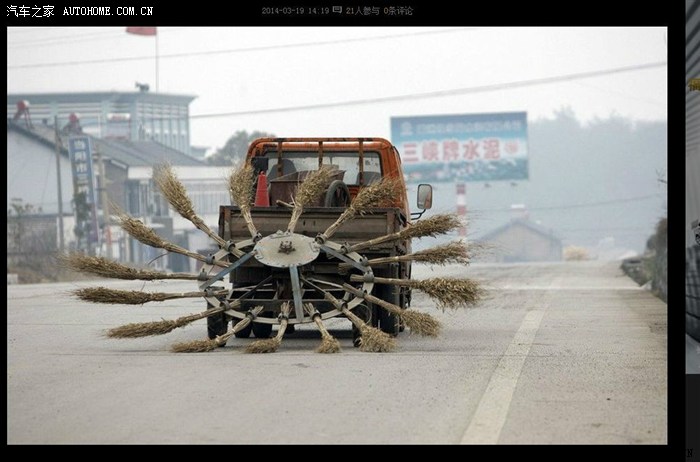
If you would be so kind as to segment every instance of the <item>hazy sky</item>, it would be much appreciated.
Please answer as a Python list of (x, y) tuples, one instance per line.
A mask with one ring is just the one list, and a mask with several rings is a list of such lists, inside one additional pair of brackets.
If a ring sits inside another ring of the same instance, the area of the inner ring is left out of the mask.
[[(219, 148), (235, 130), (264, 130), (281, 136), (390, 136), (390, 116), (517, 111), (527, 111), (529, 120), (552, 116), (561, 107), (570, 105), (579, 119), (606, 118), (614, 113), (639, 120), (666, 120), (667, 66), (529, 86), (456, 94), (448, 91), (549, 78), (667, 61), (666, 28), (362, 28), (356, 27), (328, 28), (158, 27), (159, 92), (196, 95), (191, 107), (191, 144)], [(135, 91), (135, 82), (149, 83), (152, 91), (156, 91), (155, 38), (127, 34), (124, 28), (8, 28), (7, 92)], [(209, 117), (198, 116), (364, 100), (445, 91), (446, 96), (267, 113)], [(102, 61), (77, 65), (77, 61)]]

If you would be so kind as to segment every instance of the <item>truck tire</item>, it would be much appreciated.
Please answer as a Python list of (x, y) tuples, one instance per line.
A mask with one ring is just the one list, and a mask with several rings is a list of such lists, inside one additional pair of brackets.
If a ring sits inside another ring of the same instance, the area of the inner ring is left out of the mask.
[[(252, 331), (255, 337), (261, 339), (269, 338), (271, 334), (272, 330), (272, 324), (252, 323)], [(271, 318), (273, 317), (273, 313), (268, 311), (269, 312), (264, 312), (259, 315), (260, 317)]]
[(345, 207), (349, 205), (351, 201), (349, 189), (343, 181), (339, 180), (334, 180), (329, 186), (327, 190), (324, 202), (324, 207)]
[[(209, 339), (213, 339), (220, 335), (222, 335), (226, 333), (228, 329), (228, 324), (226, 316), (223, 312), (218, 314), (207, 317), (207, 331)], [(207, 310), (214, 308), (211, 304), (207, 303)]]
[[(250, 323), (250, 324), (238, 332), (237, 332), (233, 335), (237, 338), (249, 338), (251, 334), (252, 330), (252, 327), (253, 323)], [(242, 320), (236, 320), (232, 322), (234, 326), (239, 322)]]
[[(378, 320), (379, 328), (386, 333), (393, 336), (397, 336), (400, 331), (400, 318), (379, 306), (374, 306), (374, 314)], [(398, 306), (400, 306), (399, 295), (399, 287), (391, 285), (381, 285), (378, 289), (377, 297), (383, 300)]]

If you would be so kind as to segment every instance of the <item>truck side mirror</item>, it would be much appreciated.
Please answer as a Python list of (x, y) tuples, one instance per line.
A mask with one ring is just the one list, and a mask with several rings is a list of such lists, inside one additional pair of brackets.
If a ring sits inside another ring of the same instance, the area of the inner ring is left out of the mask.
[(424, 210), (432, 208), (432, 186), (429, 184), (419, 184), (417, 192), (417, 205), (418, 209)]

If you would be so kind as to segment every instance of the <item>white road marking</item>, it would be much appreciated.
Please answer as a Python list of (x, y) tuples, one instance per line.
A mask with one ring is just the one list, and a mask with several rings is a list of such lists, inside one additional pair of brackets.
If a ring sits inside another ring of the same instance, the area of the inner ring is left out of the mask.
[(534, 309), (527, 313), (514, 337), (493, 373), (471, 421), (461, 440), (460, 444), (496, 444), (506, 420), (513, 394), (522, 370), (523, 363), (528, 355), (544, 314), (546, 310)]

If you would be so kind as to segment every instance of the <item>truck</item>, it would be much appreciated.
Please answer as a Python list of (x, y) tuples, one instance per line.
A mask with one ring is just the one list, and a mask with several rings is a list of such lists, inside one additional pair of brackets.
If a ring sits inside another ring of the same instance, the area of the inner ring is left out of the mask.
[[(326, 319), (345, 316), (333, 299), (339, 300), (366, 322), (393, 336), (404, 330), (399, 317), (344, 289), (351, 283), (351, 276), (373, 272), (374, 276), (397, 279), (411, 279), (411, 261), (404, 261), (368, 266), (367, 260), (411, 254), (411, 239), (372, 243), (373, 238), (400, 232), (432, 205), (432, 187), (427, 184), (418, 185), (416, 206), (419, 212), (411, 214), (399, 151), (385, 138), (260, 138), (250, 144), (245, 160), (255, 172), (255, 203), (248, 207), (258, 235), (252, 237), (239, 204), (220, 206), (218, 234), (225, 242), (238, 243), (238, 249), (255, 248), (246, 257), (231, 259), (228, 276), (230, 294), (227, 299), (241, 300), (236, 306), (207, 318), (208, 336), (213, 339), (226, 333), (230, 324), (240, 322), (253, 307), (264, 307), (249, 325), (235, 334), (239, 338), (255, 337), (268, 339), (274, 325), (279, 324), (280, 304), (285, 301), (294, 305), (294, 311), (287, 321), (287, 333), (293, 333), (297, 324), (310, 323), (313, 318), (301, 308), (309, 303)], [(393, 177), (399, 184), (399, 193), (385, 206), (374, 208), (340, 226), (329, 240), (321, 235), (348, 207), (361, 189), (385, 179)], [(285, 232), (291, 216), (296, 190), (309, 174), (324, 166), (333, 167), (333, 179), (313, 203), (305, 207), (293, 233)], [(411, 291), (409, 286), (374, 284), (372, 277), (357, 283), (357, 275), (351, 284), (358, 290), (405, 309), (411, 305)], [(355, 347), (361, 342), (359, 329), (352, 325)], [(353, 249), (360, 243), (364, 243), (361, 249)], [(224, 288), (211, 286), (207, 290)]]

